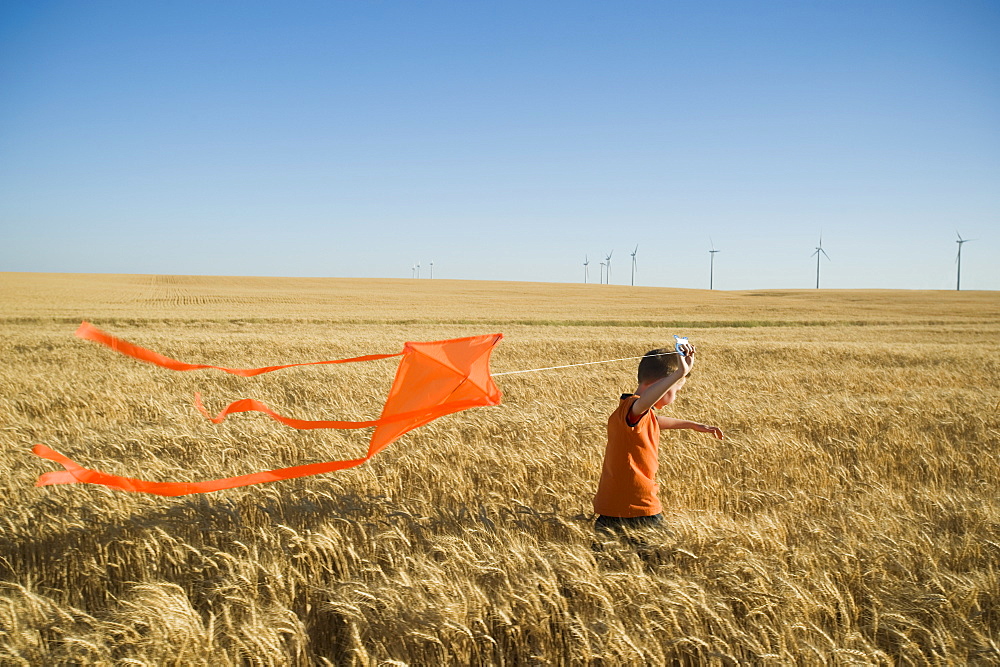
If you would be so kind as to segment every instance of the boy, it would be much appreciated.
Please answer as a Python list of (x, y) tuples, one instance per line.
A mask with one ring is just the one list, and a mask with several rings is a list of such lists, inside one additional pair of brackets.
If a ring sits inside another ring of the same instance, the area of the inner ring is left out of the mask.
[(660, 429), (689, 429), (712, 434), (720, 440), (724, 437), (720, 428), (690, 421), (655, 415), (651, 410), (672, 404), (693, 367), (694, 345), (681, 345), (679, 353), (669, 349), (656, 349), (645, 354), (638, 366), (638, 387), (634, 393), (621, 395), (619, 407), (608, 419), (608, 439), (599, 486), (593, 501), (597, 528), (605, 532), (618, 531), (624, 528), (659, 524), (662, 520), (661, 506), (657, 496), (658, 488), (655, 477), (658, 466), (658, 444)]

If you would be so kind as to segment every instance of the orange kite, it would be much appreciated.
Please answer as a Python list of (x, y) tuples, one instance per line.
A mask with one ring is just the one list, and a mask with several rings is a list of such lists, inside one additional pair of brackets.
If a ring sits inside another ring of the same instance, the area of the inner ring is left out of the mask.
[(76, 332), (76, 336), (103, 344), (125, 355), (173, 370), (184, 371), (209, 368), (247, 377), (295, 366), (357, 362), (398, 356), (402, 358), (379, 419), (364, 421), (313, 421), (293, 419), (278, 415), (261, 402), (251, 399), (242, 399), (231, 404), (215, 417), (209, 415), (196, 395), (198, 410), (218, 424), (229, 414), (250, 411), (262, 412), (295, 429), (329, 428), (348, 429), (375, 427), (367, 453), (363, 458), (315, 463), (196, 483), (154, 482), (117, 476), (82, 467), (63, 455), (43, 445), (35, 445), (32, 451), (38, 456), (61, 464), (66, 470), (44, 473), (38, 478), (37, 485), (84, 483), (97, 484), (128, 491), (143, 492), (165, 496), (178, 496), (226, 489), (341, 470), (362, 464), (407, 432), (444, 415), (479, 406), (498, 405), (502, 394), (491, 377), (489, 359), (492, 350), (502, 338), (502, 333), (432, 342), (406, 342), (402, 353), (370, 355), (345, 359), (274, 366), (252, 369), (234, 369), (202, 364), (190, 364), (178, 361), (112, 336), (84, 321)]

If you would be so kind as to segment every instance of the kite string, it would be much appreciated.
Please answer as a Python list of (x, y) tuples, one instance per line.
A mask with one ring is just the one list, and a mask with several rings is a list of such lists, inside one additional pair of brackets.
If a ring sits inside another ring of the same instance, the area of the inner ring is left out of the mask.
[[(641, 359), (648, 355), (637, 356), (608, 360), (585, 362), (557, 366), (496, 373), (491, 374), (493, 377), (506, 375), (526, 373), (565, 368), (587, 365), (610, 363), (619, 361)], [(647, 356), (664, 356), (666, 355), (679, 354), (675, 351), (670, 351)]]

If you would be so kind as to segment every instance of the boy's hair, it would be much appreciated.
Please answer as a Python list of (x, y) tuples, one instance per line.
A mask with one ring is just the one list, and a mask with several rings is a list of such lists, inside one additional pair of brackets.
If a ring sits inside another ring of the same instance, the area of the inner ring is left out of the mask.
[(678, 356), (672, 348), (659, 348), (647, 352), (640, 361), (638, 367), (638, 378), (639, 384), (654, 382), (668, 376), (678, 368)]

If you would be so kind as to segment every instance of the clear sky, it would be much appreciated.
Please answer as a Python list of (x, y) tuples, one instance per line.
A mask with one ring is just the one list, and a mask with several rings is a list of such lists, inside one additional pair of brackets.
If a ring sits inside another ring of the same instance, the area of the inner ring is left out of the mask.
[(956, 231), (974, 240), (963, 249), (963, 288), (1000, 290), (1000, 1), (542, 1), (134, 2), (6, 0), (0, 7), (0, 271), (30, 271), (317, 276), (410, 277), (413, 264), (435, 262), (435, 278), (583, 281), (583, 258), (589, 254), (591, 281), (597, 281), (601, 257), (613, 250), (612, 283), (629, 283), (630, 253), (638, 243), (636, 284), (707, 288), (711, 241), (716, 245), (716, 289), (813, 287), (818, 236), (831, 259), (822, 266), (824, 288), (955, 288)]

